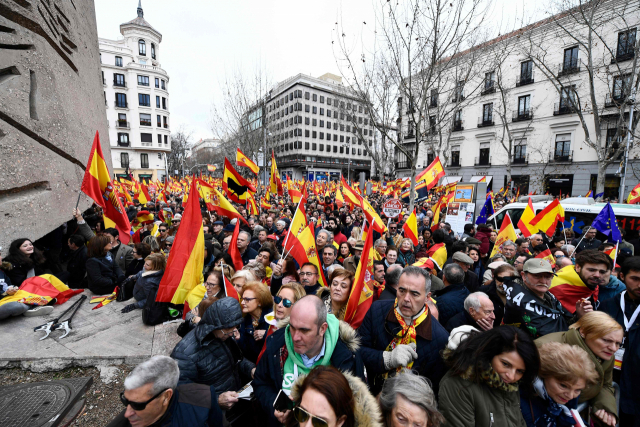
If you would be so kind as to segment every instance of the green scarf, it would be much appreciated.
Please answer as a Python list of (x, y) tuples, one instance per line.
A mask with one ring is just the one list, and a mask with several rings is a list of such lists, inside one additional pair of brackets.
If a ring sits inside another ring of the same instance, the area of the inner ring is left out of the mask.
[(324, 335), (325, 345), (324, 355), (310, 368), (305, 367), (303, 362), (301, 356), (294, 351), (294, 347), (290, 332), (289, 326), (286, 327), (285, 334), (285, 342), (288, 352), (288, 356), (285, 362), (283, 370), (283, 377), (282, 388), (288, 394), (297, 377), (294, 366), (297, 366), (297, 371), (298, 375), (307, 374), (314, 367), (322, 365), (326, 366), (330, 364), (331, 358), (339, 337), (339, 320), (332, 314), (327, 314), (327, 322), (328, 326)]
[(470, 366), (467, 370), (464, 375), (461, 375), (462, 378), (471, 381), (478, 379), (488, 386), (500, 390), (507, 392), (518, 392), (519, 386), (517, 382), (515, 383), (508, 384), (503, 381), (498, 374), (490, 365), (488, 369), (483, 370), (478, 374), (476, 371), (474, 366)]

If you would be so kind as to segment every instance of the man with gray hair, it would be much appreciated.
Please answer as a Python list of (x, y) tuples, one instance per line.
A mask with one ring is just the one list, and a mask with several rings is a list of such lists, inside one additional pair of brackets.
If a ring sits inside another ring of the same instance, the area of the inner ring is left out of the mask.
[(445, 348), (448, 338), (448, 333), (440, 323), (432, 316), (427, 304), (431, 294), (431, 278), (427, 271), (418, 267), (410, 266), (404, 268), (399, 278), (395, 299), (378, 300), (372, 304), (358, 330), (361, 340), (360, 352), (366, 368), (370, 389), (374, 395), (378, 395), (386, 378), (396, 375), (404, 368), (416, 370), (419, 374), (428, 378), (437, 389), (440, 380), (446, 371), (439, 352)]
[(215, 388), (207, 385), (191, 383), (178, 384), (179, 378), (179, 370), (177, 362), (168, 356), (155, 356), (136, 367), (127, 377), (124, 382), (124, 391), (120, 395), (120, 400), (126, 408), (109, 423), (107, 427), (118, 427), (175, 426), (221, 426), (223, 421), (222, 413), (219, 406)]
[(486, 331), (493, 328), (495, 319), (494, 309), (494, 305), (488, 295), (483, 292), (476, 292), (469, 295), (464, 301), (464, 311), (452, 317), (447, 323), (445, 327), (449, 332), (458, 327), (465, 325), (471, 326), (480, 331)]
[(512, 265), (515, 259), (515, 256), (517, 252), (517, 247), (515, 243), (509, 240), (506, 240), (502, 245), (500, 249), (501, 252), (505, 257), (508, 263)]
[(380, 295), (379, 300), (395, 300), (397, 296), (397, 289), (399, 280), (401, 275), (403, 271), (403, 267), (398, 264), (393, 264), (388, 267), (384, 277), (385, 277), (385, 288)]
[(319, 254), (322, 254), (324, 247), (332, 245), (333, 236), (332, 233), (325, 229), (320, 229), (316, 235), (316, 249)]
[(238, 235), (237, 242), (237, 246), (241, 256), (244, 265), (246, 265), (257, 257), (258, 252), (249, 246), (251, 239), (251, 234), (245, 230), (241, 230)]
[(563, 268), (567, 266), (572, 265), (574, 264), (570, 257), (563, 256), (565, 257), (556, 258), (556, 271), (558, 271)]
[(314, 295), (307, 295), (296, 302), (291, 311), (289, 325), (280, 328), (267, 338), (265, 351), (259, 361), (252, 384), (255, 396), (269, 417), (268, 425), (275, 426), (283, 424), (290, 414), (289, 410), (283, 411), (275, 410), (273, 406), (280, 389), (289, 395), (297, 376), (306, 374), (315, 367), (321, 365), (329, 365), (363, 378), (362, 364), (357, 353), (359, 346), (357, 342), (356, 333), (348, 324), (341, 322), (332, 314), (328, 314), (326, 307), (321, 299)]
[(470, 292), (464, 285), (464, 270), (458, 265), (453, 263), (446, 266), (443, 271), (443, 282), (445, 287), (442, 290), (435, 292), (434, 297), (439, 313), (439, 320), (444, 326), (454, 316), (464, 310), (464, 301)]

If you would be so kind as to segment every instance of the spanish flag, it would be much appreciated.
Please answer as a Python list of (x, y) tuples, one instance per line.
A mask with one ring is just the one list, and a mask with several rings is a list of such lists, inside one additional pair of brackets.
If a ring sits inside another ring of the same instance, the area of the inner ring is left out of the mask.
[(238, 148), (237, 149), (236, 164), (239, 166), (243, 166), (249, 168), (254, 174), (258, 175), (259, 171), (259, 167), (250, 159)]
[(206, 206), (208, 211), (213, 211), (215, 206), (214, 205), (213, 200), (215, 196), (214, 187), (210, 185), (204, 181), (200, 179), (197, 180), (197, 185), (199, 192), (200, 197), (204, 200)]
[(229, 247), (227, 252), (229, 253), (233, 262), (233, 266), (236, 271), (241, 271), (244, 265), (241, 255), (237, 246), (237, 242), (240, 230), (240, 223), (239, 219), (236, 223)]
[(273, 149), (272, 152), (272, 159), (271, 168), (269, 192), (273, 194), (283, 195), (283, 190), (281, 180), (280, 180), (277, 166)]
[(215, 165), (207, 164), (207, 168), (209, 172), (215, 172), (216, 168), (216, 166)]
[(314, 264), (318, 270), (319, 279), (318, 280), (322, 286), (327, 287), (327, 284), (323, 272), (320, 258), (316, 248), (315, 239), (315, 232), (312, 222), (299, 234), (296, 237), (293, 232), (289, 233), (289, 237), (286, 243), (285, 251), (287, 249), (300, 266), (308, 262)]
[(223, 190), (230, 200), (236, 203), (245, 204), (248, 199), (249, 191), (255, 193), (256, 191), (255, 187), (238, 173), (229, 161), (225, 157), (225, 166), (222, 184)]
[(535, 216), (535, 212), (533, 208), (532, 203), (531, 197), (529, 197), (527, 207), (525, 208), (521, 217), (517, 224), (520, 231), (525, 237), (529, 237), (537, 232), (538, 228), (530, 224)]
[(416, 176), (416, 183), (419, 183), (422, 179), (426, 182), (428, 191), (429, 190), (436, 185), (441, 177), (445, 176), (445, 172), (443, 167), (438, 156), (434, 160), (426, 169)]
[(427, 252), (427, 256), (436, 263), (439, 269), (442, 270), (444, 266), (444, 264), (447, 260), (447, 251), (445, 243), (438, 243), (429, 248)]
[(552, 254), (550, 249), (548, 248), (543, 251), (534, 257), (535, 258), (540, 259), (544, 259), (548, 261), (555, 270), (555, 259)]
[(342, 193), (339, 187), (336, 190), (336, 194), (335, 201), (338, 206), (338, 208), (342, 208), (343, 204), (344, 206), (345, 201), (343, 197)]
[(185, 210), (182, 219), (182, 224), (176, 233), (174, 243), (168, 259), (166, 269), (158, 289), (156, 301), (161, 302), (170, 302), (174, 304), (183, 304), (191, 290), (204, 281), (202, 273), (204, 264), (204, 236), (202, 218), (196, 185), (192, 185)]
[(73, 290), (68, 287), (53, 275), (45, 274), (46, 275), (36, 276), (26, 279), (20, 286), (18, 291), (14, 294), (0, 299), (0, 306), (10, 302), (19, 302), (27, 305), (40, 306), (46, 305), (54, 299), (57, 299), (55, 304), (62, 304), (75, 295), (83, 292), (84, 289)]
[(352, 189), (349, 185), (342, 176), (341, 181), (343, 188), (343, 195), (345, 200), (349, 203), (353, 205), (358, 207), (362, 207), (362, 197)]
[(229, 219), (237, 218), (243, 222), (248, 225), (244, 217), (242, 217), (229, 201), (220, 193), (217, 189), (213, 188), (213, 193), (210, 197), (212, 207), (211, 211), (212, 210), (218, 213), (219, 215), (228, 217)]
[(494, 256), (505, 242), (509, 240), (510, 241), (515, 242), (517, 238), (511, 219), (508, 213), (506, 213), (501, 225), (498, 235), (494, 244), (494, 247), (490, 256), (490, 258)]
[(259, 215), (259, 211), (254, 197), (252, 196), (254, 195), (249, 194), (248, 200), (247, 209), (250, 215)]
[(361, 258), (354, 278), (345, 313), (344, 321), (348, 323), (355, 329), (359, 327), (363, 320), (373, 301), (373, 291), (374, 287), (373, 270), (373, 257), (371, 253), (373, 249), (373, 234), (372, 230), (376, 227), (373, 223), (367, 235)]
[(410, 238), (415, 247), (419, 244), (418, 235), (417, 219), (415, 209), (414, 210), (403, 225), (404, 235), (406, 238)]
[(81, 191), (90, 197), (98, 205), (102, 207), (104, 214), (105, 225), (108, 229), (112, 224), (119, 232), (120, 240), (123, 244), (128, 244), (130, 240), (131, 225), (111, 181), (109, 171), (105, 162), (100, 143), (98, 131), (96, 132), (88, 163), (81, 186)]
[(361, 206), (365, 214), (368, 223), (373, 224), (373, 230), (374, 230), (382, 234), (386, 232), (386, 227), (384, 223), (376, 211), (371, 205), (368, 200), (363, 198)]
[(636, 204), (640, 203), (640, 184), (637, 184), (631, 191), (628, 196), (627, 201), (628, 204)]
[(555, 232), (558, 222), (564, 223), (565, 214), (564, 210), (559, 201), (556, 199), (531, 220), (530, 225), (535, 227), (542, 231), (548, 236), (552, 236)]
[(585, 299), (593, 296), (597, 301), (599, 288), (597, 286), (595, 291), (590, 289), (581, 279), (576, 271), (574, 265), (569, 265), (557, 271), (556, 276), (553, 277), (549, 290), (561, 303), (570, 313), (575, 313), (576, 309), (576, 302), (581, 299)]
[(272, 207), (273, 206), (269, 203), (264, 199), (262, 199), (260, 204), (261, 208), (266, 209), (271, 209)]

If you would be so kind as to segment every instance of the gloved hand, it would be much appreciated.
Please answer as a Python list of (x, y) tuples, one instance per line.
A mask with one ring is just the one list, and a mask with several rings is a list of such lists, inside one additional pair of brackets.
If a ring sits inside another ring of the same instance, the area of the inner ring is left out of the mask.
[(388, 370), (396, 368), (402, 366), (406, 367), (409, 363), (418, 358), (418, 355), (416, 351), (416, 343), (411, 343), (409, 344), (401, 344), (397, 346), (391, 351), (386, 351), (383, 353), (383, 357), (385, 368)]
[(136, 304), (130, 304), (126, 306), (121, 310), (121, 313), (127, 313), (132, 311), (139, 308), (138, 307)]

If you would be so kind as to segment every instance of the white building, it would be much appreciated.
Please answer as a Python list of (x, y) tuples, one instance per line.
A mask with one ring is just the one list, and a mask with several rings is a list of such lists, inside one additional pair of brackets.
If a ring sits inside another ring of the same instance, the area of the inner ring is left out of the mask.
[[(350, 90), (342, 85), (341, 77), (327, 73), (318, 78), (298, 74), (279, 83), (271, 90), (266, 105), (267, 128), (269, 132), (267, 157), (274, 150), (277, 164), (282, 176), (289, 175), (292, 179), (325, 180), (339, 180), (341, 173), (356, 180), (362, 171), (368, 179), (371, 171), (371, 160), (364, 146), (373, 147), (374, 132), (363, 105), (351, 96)], [(354, 120), (362, 130), (364, 138), (358, 138), (354, 133)]]
[[(541, 194), (584, 196), (591, 189), (595, 194), (598, 169), (598, 152), (585, 142), (586, 134), (571, 98), (580, 100), (581, 110), (592, 139), (596, 131), (588, 81), (588, 54), (576, 38), (586, 33), (586, 28), (565, 15), (551, 17), (464, 52), (453, 59), (446, 86), (434, 87), (430, 97), (422, 131), (416, 130), (412, 119), (410, 102), (401, 98), (398, 102), (402, 141), (409, 147), (415, 147), (417, 134), (422, 145), (417, 163), (418, 171), (428, 166), (437, 154), (441, 158), (447, 175), (441, 182), (462, 181), (477, 181), (486, 175), (489, 187), (496, 191), (507, 185), (507, 163), (511, 164), (513, 188), (520, 188), (521, 195), (534, 191)], [(619, 126), (620, 105), (629, 94), (631, 85), (635, 85), (638, 71), (626, 82), (637, 54), (636, 37), (640, 11), (624, 0), (613, 0), (600, 6), (601, 25), (596, 30), (606, 44), (594, 43), (593, 54), (597, 111), (603, 124), (601, 128), (603, 144), (625, 144), (628, 116)], [(619, 172), (620, 159), (616, 159), (606, 168), (605, 197), (617, 198), (621, 181)], [(631, 149), (626, 177), (626, 195), (638, 182), (632, 167), (638, 167), (638, 151)], [(404, 154), (396, 150), (396, 169), (398, 177), (410, 177), (410, 163)], [(513, 136), (511, 153), (500, 144), (507, 130)], [(510, 52), (496, 66), (495, 51)], [(571, 36), (561, 30), (561, 25), (571, 29)], [(445, 119), (441, 113), (447, 109), (451, 112)], [(459, 75), (469, 76), (460, 80)]]
[(159, 62), (161, 51), (159, 47), (163, 36), (144, 19), (142, 7), (139, 1), (136, 18), (119, 26), (123, 38), (119, 40), (110, 40), (99, 38), (103, 83), (114, 174), (125, 176), (129, 172), (139, 179), (163, 179), (165, 175), (165, 156), (171, 149), (169, 102), (169, 77)]

